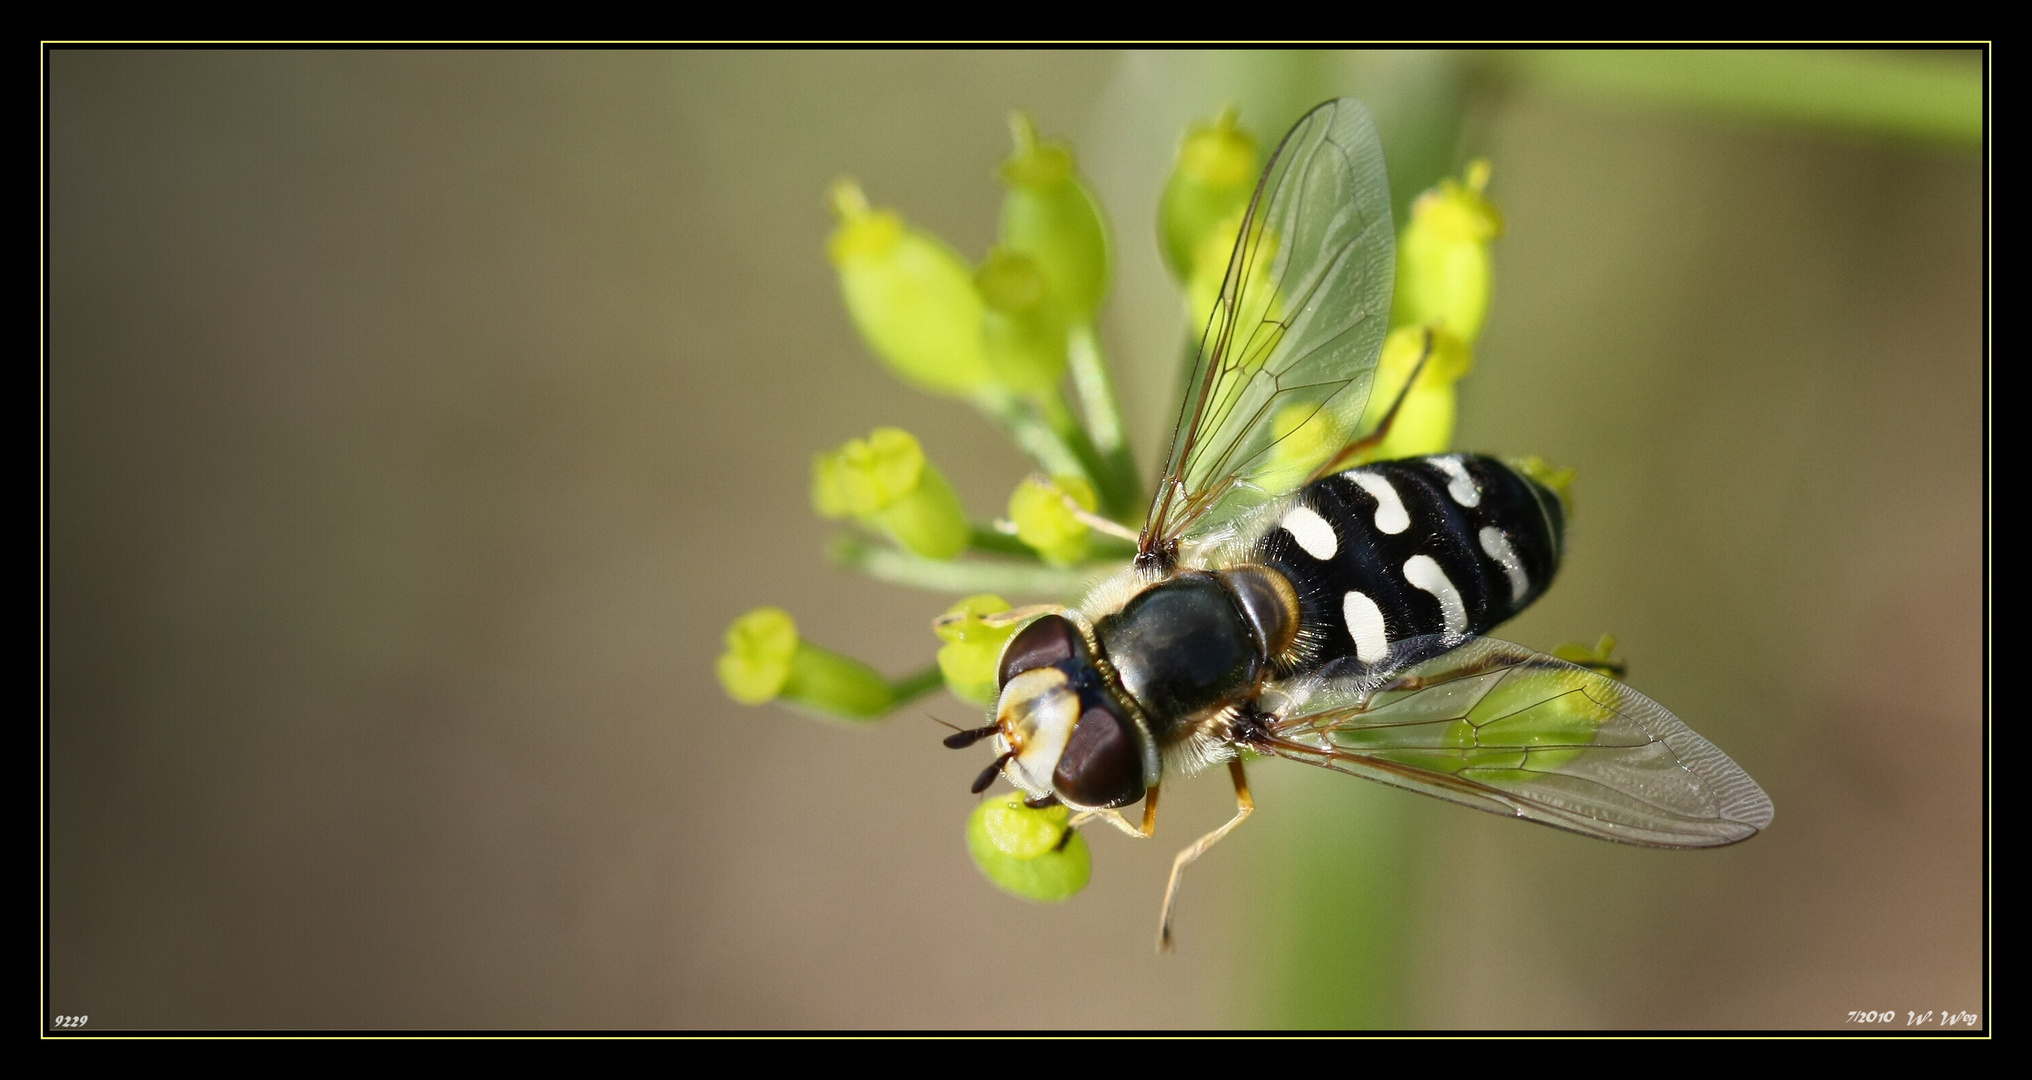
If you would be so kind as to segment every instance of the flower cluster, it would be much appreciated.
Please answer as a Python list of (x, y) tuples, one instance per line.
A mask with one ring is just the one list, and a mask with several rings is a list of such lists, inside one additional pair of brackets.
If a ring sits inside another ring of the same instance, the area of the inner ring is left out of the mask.
[[(857, 183), (843, 178), (829, 192), (839, 223), (826, 245), (851, 322), (872, 354), (900, 379), (925, 391), (967, 401), (1016, 441), (1037, 466), (1015, 486), (1001, 519), (975, 522), (912, 434), (887, 426), (813, 458), (812, 503), (819, 516), (856, 526), (833, 546), (836, 561), (884, 580), (967, 596), (935, 618), (936, 665), (902, 679), (888, 680), (867, 665), (801, 640), (789, 614), (766, 606), (742, 616), (729, 628), (717, 672), (730, 697), (747, 705), (779, 700), (821, 715), (856, 720), (874, 718), (942, 685), (962, 701), (993, 707), (1000, 651), (1019, 624), (1004, 593), (1070, 596), (1086, 580), (1125, 561), (1144, 495), (1094, 325), (1109, 291), (1113, 255), (1107, 222), (1068, 145), (1041, 139), (1028, 116), (1012, 116), (1013, 150), (998, 172), (1005, 187), (998, 240), (977, 264), (890, 209), (873, 207)], [(1395, 304), (1365, 424), (1374, 424), (1403, 390), (1403, 403), (1389, 436), (1367, 456), (1380, 459), (1441, 452), (1451, 445), (1458, 381), (1469, 372), (1490, 296), (1490, 246), (1502, 233), (1502, 218), (1485, 196), (1490, 166), (1480, 160), (1417, 199), (1399, 237)], [(1200, 328), (1212, 309), (1261, 166), (1261, 146), (1230, 110), (1186, 132), (1162, 196), (1157, 231), (1162, 254), (1181, 291), (1183, 316)], [(1063, 900), (1083, 888), (1091, 872), (1088, 850), (1062, 805), (1036, 810), (1012, 795), (982, 801), (967, 821), (968, 846), (983, 873), (1007, 891), (1036, 900)], [(1304, 458), (1321, 456), (1306, 440), (1325, 441), (1293, 420), (1277, 433)], [(1562, 491), (1570, 478), (1540, 464), (1533, 466)]]

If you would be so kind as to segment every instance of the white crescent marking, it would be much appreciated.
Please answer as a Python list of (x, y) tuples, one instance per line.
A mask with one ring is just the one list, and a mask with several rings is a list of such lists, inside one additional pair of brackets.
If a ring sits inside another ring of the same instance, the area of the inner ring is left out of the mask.
[(1445, 630), (1450, 634), (1466, 633), (1467, 617), (1461, 596), (1436, 560), (1420, 553), (1407, 560), (1403, 568), (1406, 580), (1414, 586), (1433, 595), (1440, 602)]
[(1315, 559), (1324, 562), (1332, 559), (1337, 551), (1337, 537), (1331, 525), (1315, 511), (1302, 505), (1292, 506), (1281, 521), (1282, 528), (1289, 533), (1303, 550)]
[(1481, 493), (1460, 459), (1456, 456), (1431, 458), (1431, 462), (1450, 477), (1447, 490), (1452, 498), (1460, 505), (1471, 508), (1478, 506)]
[(1389, 647), (1384, 616), (1374, 601), (1361, 592), (1352, 590), (1345, 593), (1343, 608), (1344, 618), (1355, 644), (1358, 659), (1366, 663), (1376, 663), (1388, 655)]
[(1487, 554), (1501, 565), (1508, 577), (1511, 588), (1513, 604), (1521, 602), (1529, 588), (1529, 580), (1518, 555), (1502, 531), (1492, 526), (1483, 526), (1478, 533), (1481, 546)]
[(1375, 517), (1376, 528), (1383, 533), (1392, 535), (1404, 532), (1409, 527), (1410, 518), (1394, 486), (1384, 477), (1376, 473), (1363, 471), (1352, 471), (1344, 474), (1377, 500), (1378, 504)]

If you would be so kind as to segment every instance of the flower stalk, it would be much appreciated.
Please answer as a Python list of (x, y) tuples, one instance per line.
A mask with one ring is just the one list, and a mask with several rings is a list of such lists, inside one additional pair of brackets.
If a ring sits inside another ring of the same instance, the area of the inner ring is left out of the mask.
[(876, 719), (944, 684), (937, 666), (922, 670), (890, 681), (865, 663), (803, 640), (791, 616), (780, 608), (762, 607), (736, 618), (725, 634), (725, 649), (717, 660), (716, 673), (729, 696), (744, 704), (757, 705), (779, 700), (828, 718), (861, 721)]
[[(873, 207), (853, 180), (840, 180), (828, 194), (839, 223), (826, 244), (848, 316), (869, 351), (896, 376), (918, 389), (969, 403), (1008, 435), (1038, 468), (1010, 494), (1004, 521), (970, 519), (953, 487), (908, 431), (883, 427), (813, 457), (811, 498), (820, 516), (854, 524), (833, 538), (827, 553), (834, 564), (887, 583), (961, 598), (935, 620), (936, 663), (894, 680), (853, 658), (804, 640), (788, 612), (759, 607), (732, 622), (716, 671), (729, 697), (749, 705), (778, 701), (824, 717), (865, 722), (942, 688), (961, 700), (991, 709), (998, 698), (1001, 653), (1027, 616), (1002, 597), (1071, 601), (1134, 555), (1133, 530), (1145, 500), (1114, 382), (1095, 326), (1111, 284), (1114, 256), (1107, 222), (1068, 145), (1041, 137), (1028, 116), (1010, 117), (1013, 150), (998, 169), (1004, 188), (997, 242), (977, 265), (891, 209)], [(1452, 444), (1458, 380), (1468, 373), (1488, 304), (1492, 242), (1502, 233), (1502, 217), (1484, 195), (1490, 169), (1480, 161), (1417, 198), (1398, 242), (1397, 286), (1390, 327), (1362, 423), (1301, 403), (1275, 413), (1267, 487), (1293, 487), (1374, 424), (1409, 382), (1389, 436), (1367, 459), (1442, 453)], [(1262, 149), (1230, 109), (1187, 132), (1160, 201), (1157, 236), (1167, 265), (1180, 285), (1194, 346), (1207, 325), (1258, 174)], [(983, 800), (968, 819), (965, 839), (978, 868), (999, 888), (1033, 901), (1058, 902), (1081, 892), (1091, 876), (1090, 854), (1064, 806), (1034, 807), (1016, 792)], [(1268, 280), (1251, 281), (1245, 320), (1281, 320), (1285, 300)], [(1591, 649), (1572, 645), (1559, 655), (1600, 671), (1617, 664), (1607, 637)], [(1528, 474), (1566, 500), (1571, 473), (1532, 460)], [(1576, 712), (1546, 736), (1572, 739), (1596, 719)], [(1278, 237), (1251, 273), (1267, 274)]]
[(1101, 512), (1117, 521), (1128, 522), (1143, 509), (1138, 470), (1126, 438), (1126, 431), (1111, 375), (1092, 324), (1078, 324), (1069, 329), (1067, 348), (1072, 379), (1100, 463), (1093, 478), (1099, 491)]
[(828, 558), (836, 565), (884, 582), (920, 590), (956, 595), (990, 592), (998, 594), (1059, 599), (1074, 598), (1088, 583), (1119, 568), (1118, 562), (1092, 563), (1063, 567), (1050, 567), (1039, 562), (996, 559), (931, 560), (854, 533), (844, 533), (834, 538), (828, 549)]

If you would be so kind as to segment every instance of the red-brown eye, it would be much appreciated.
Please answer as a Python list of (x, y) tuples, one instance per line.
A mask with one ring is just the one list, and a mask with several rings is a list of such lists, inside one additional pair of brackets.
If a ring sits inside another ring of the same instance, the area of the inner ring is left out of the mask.
[(1005, 648), (998, 669), (998, 686), (1006, 686), (1013, 676), (1027, 670), (1054, 665), (1076, 657), (1085, 657), (1086, 648), (1078, 628), (1066, 618), (1051, 613), (1033, 621), (1014, 636)]
[(1127, 805), (1144, 796), (1142, 755), (1137, 741), (1125, 722), (1108, 708), (1095, 703), (1081, 715), (1053, 772), (1053, 790), (1069, 803), (1088, 808), (1111, 808)]

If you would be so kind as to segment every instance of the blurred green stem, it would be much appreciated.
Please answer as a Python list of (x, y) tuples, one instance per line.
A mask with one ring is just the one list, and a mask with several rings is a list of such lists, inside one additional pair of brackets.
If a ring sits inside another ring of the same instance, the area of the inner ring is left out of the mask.
[(1317, 1030), (1400, 1028), (1415, 1015), (1405, 987), (1417, 933), (1424, 931), (1411, 897), (1432, 870), (1414, 855), (1413, 836), (1429, 829), (1429, 816), (1415, 815), (1406, 794), (1330, 774), (1300, 773), (1282, 785), (1280, 810), (1292, 823), (1271, 838), (1271, 871), (1262, 878), (1267, 894), (1258, 900), (1272, 930), (1266, 965), (1273, 974), (1254, 1021), (1265, 1025)]
[(1011, 534), (1002, 532), (990, 524), (975, 522), (970, 525), (970, 546), (974, 550), (1041, 563), (1036, 551)]
[(1975, 49), (1956, 54), (1876, 50), (1794, 50), (1720, 49), (1712, 50), (1570, 50), (1520, 51), (1508, 55), (1509, 66), (1527, 81), (1622, 101), (1925, 140), (1973, 148), (1981, 144), (1983, 119), (1983, 64)]
[[(969, 545), (973, 550), (994, 555), (1016, 558), (1042, 565), (1042, 561), (1037, 551), (1012, 534), (1003, 532), (991, 524), (975, 522), (970, 525)], [(1118, 560), (1127, 561), (1136, 554), (1135, 545), (1116, 537), (1096, 533), (1089, 539), (1089, 561)]]
[(1128, 521), (1140, 508), (1139, 478), (1126, 435), (1111, 376), (1093, 327), (1084, 323), (1070, 330), (1068, 345), (1070, 371), (1104, 475), (1098, 478), (1103, 513), (1117, 521)]
[(1081, 591), (1093, 578), (1119, 568), (1119, 563), (1094, 563), (1064, 568), (999, 560), (931, 560), (852, 533), (842, 533), (830, 544), (829, 557), (836, 564), (888, 583), (956, 595), (987, 592), (1004, 595), (1070, 597)]
[(1044, 420), (1078, 458), (1083, 470), (1079, 475), (1093, 484), (1106, 510), (1108, 466), (1086, 431), (1061, 394), (1055, 391), (1041, 397), (1039, 404)]
[(972, 397), (977, 408), (1001, 425), (1040, 468), (1050, 475), (1074, 475), (1094, 481), (1090, 468), (1063, 432), (1054, 426), (1039, 407), (1013, 392), (997, 386), (988, 386), (976, 391)]
[(935, 663), (923, 669), (891, 681), (891, 688), (894, 695), (892, 709), (929, 694), (943, 687), (944, 681), (940, 668)]

